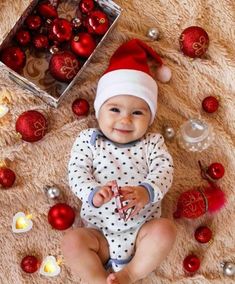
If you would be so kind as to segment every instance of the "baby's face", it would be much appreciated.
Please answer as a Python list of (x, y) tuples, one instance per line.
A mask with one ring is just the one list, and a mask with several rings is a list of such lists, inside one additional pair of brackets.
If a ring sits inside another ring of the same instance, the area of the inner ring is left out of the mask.
[(104, 103), (99, 110), (98, 121), (101, 130), (107, 138), (108, 137), (112, 141), (123, 144), (131, 142), (140, 139), (146, 132), (148, 128), (150, 121), (151, 117), (151, 113), (149, 107), (145, 101), (137, 97), (132, 96), (128, 95), (120, 95), (111, 98)]

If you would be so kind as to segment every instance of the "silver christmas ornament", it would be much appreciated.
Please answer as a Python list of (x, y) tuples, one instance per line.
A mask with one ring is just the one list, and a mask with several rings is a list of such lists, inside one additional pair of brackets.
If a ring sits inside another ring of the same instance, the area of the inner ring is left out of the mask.
[(158, 40), (159, 38), (159, 32), (157, 28), (150, 28), (147, 33), (147, 35), (150, 39), (154, 40)]
[(59, 197), (60, 195), (60, 189), (56, 187), (46, 187), (45, 190), (45, 192), (48, 198), (50, 199), (54, 199)]
[(72, 20), (72, 24), (74, 28), (77, 28), (82, 24), (80, 19), (78, 18), (73, 18)]
[(58, 53), (59, 49), (58, 47), (54, 45), (55, 46), (51, 46), (49, 50), (51, 54), (55, 54)]
[(164, 126), (163, 129), (163, 135), (165, 139), (170, 140), (173, 138), (174, 138), (175, 134), (175, 133), (174, 129), (170, 126), (166, 125), (168, 126)]
[(221, 266), (223, 269), (223, 271), (224, 275), (229, 276), (234, 276), (235, 274), (235, 264), (230, 262), (223, 262), (222, 261)]

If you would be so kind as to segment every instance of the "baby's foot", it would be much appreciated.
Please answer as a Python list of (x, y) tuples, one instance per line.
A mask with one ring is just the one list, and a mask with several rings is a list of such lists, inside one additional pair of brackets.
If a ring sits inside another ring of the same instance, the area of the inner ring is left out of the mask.
[(129, 274), (128, 271), (124, 269), (120, 271), (115, 273), (111, 273), (107, 278), (107, 284), (129, 284), (133, 283), (133, 280), (132, 282)]

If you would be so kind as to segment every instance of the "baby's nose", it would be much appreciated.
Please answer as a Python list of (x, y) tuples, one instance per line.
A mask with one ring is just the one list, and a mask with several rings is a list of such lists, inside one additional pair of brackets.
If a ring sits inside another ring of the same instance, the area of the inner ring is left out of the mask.
[(132, 122), (131, 117), (130, 115), (124, 115), (121, 119), (121, 123), (126, 124), (130, 124)]

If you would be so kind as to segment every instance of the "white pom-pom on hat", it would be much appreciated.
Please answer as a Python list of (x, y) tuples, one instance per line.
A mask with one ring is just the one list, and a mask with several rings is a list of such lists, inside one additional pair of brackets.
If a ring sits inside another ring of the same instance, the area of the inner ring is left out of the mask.
[(172, 75), (171, 71), (169, 67), (165, 65), (161, 65), (161, 66), (157, 68), (156, 75), (157, 80), (159, 80), (161, 82), (165, 83), (169, 81), (171, 79)]

